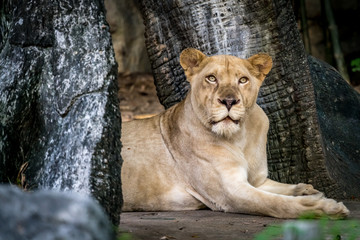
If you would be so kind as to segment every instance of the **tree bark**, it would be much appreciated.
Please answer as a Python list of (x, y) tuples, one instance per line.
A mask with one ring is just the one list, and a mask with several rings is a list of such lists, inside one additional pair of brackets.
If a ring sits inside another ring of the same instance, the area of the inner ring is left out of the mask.
[(315, 91), (316, 104), (319, 122), (319, 127), (322, 138), (322, 147), (326, 162), (326, 166), (330, 177), (336, 181), (348, 198), (359, 198), (360, 194), (360, 188), (358, 185), (360, 178), (360, 162), (359, 158), (360, 150), (360, 95), (348, 84), (344, 80), (341, 74), (333, 67), (313, 57), (309, 56), (309, 64), (313, 83)]
[(22, 175), (23, 186), (31, 190), (40, 188), (79, 192), (93, 195), (105, 209), (115, 224), (119, 223), (122, 200), (120, 174), (121, 165), (120, 148), (120, 134), (121, 122), (118, 104), (116, 82), (117, 68), (111, 43), (109, 28), (105, 20), (103, 2), (86, 0), (80, 1), (50, 1), (40, 0), (24, 1), (9, 0), (1, 2), (0, 74), (0, 182), (16, 182), (19, 169), (22, 164), (28, 163), (28, 167)]
[[(194, 47), (209, 55), (222, 54), (229, 54), (244, 58), (259, 52), (265, 52), (271, 55), (274, 61), (274, 67), (260, 90), (258, 102), (267, 114), (270, 120), (270, 127), (268, 137), (268, 160), (270, 177), (278, 181), (290, 183), (306, 182), (325, 192), (328, 196), (344, 198), (353, 195), (360, 196), (360, 191), (357, 183), (360, 179), (359, 175), (352, 175), (357, 181), (347, 180), (347, 176), (335, 176), (332, 171), (343, 161), (336, 156), (337, 151), (332, 155), (336, 160), (328, 160), (326, 147), (327, 135), (322, 132), (319, 115), (322, 110), (316, 101), (322, 101), (325, 105), (330, 104), (329, 99), (317, 98), (314, 92), (313, 73), (310, 67), (314, 63), (309, 61), (297, 29), (290, 2), (285, 0), (259, 0), (255, 1), (243, 0), (230, 0), (224, 1), (206, 0), (193, 2), (188, 0), (179, 1), (173, 0), (159, 2), (154, 0), (150, 1), (143, 0), (141, 4), (145, 25), (146, 44), (153, 70), (159, 98), (162, 104), (167, 108), (178, 102), (184, 98), (189, 87), (179, 63), (179, 55), (182, 50), (188, 47)], [(347, 159), (350, 164), (356, 161), (354, 153), (347, 152), (343, 157)], [(360, 118), (353, 120), (358, 124), (351, 127), (352, 131), (359, 132)], [(339, 140), (347, 141), (347, 137), (344, 133)], [(354, 99), (353, 106), (360, 106), (358, 100)], [(324, 68), (316, 74), (321, 74), (328, 69)], [(356, 165), (346, 164), (345, 169)], [(360, 148), (353, 143), (354, 150)], [(342, 177), (344, 181), (340, 182), (337, 177)], [(344, 115), (339, 108), (338, 115)], [(348, 186), (344, 192), (344, 184)]]

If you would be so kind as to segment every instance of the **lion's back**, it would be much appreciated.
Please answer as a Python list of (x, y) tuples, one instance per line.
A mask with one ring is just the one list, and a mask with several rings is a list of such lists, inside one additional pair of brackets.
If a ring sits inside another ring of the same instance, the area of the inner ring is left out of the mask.
[(148, 119), (136, 120), (132, 121), (123, 123), (122, 130), (121, 140), (123, 145), (121, 153), (122, 157), (124, 160), (124, 164), (133, 165), (150, 163), (150, 161), (156, 162), (158, 158), (165, 158), (161, 155), (166, 151), (166, 146), (164, 145), (160, 131), (159, 122), (159, 116), (156, 116)]

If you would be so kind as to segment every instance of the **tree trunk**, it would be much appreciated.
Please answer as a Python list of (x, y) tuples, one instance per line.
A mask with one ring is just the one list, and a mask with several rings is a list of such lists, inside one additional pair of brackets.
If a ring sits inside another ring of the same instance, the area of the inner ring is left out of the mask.
[(324, 9), (328, 24), (328, 28), (330, 33), (332, 46), (333, 48), (335, 61), (336, 61), (337, 68), (344, 79), (350, 84), (350, 79), (345, 62), (343, 53), (341, 49), (339, 38), (338, 28), (336, 24), (332, 9), (331, 4), (329, 0), (324, 0)]
[(106, 10), (107, 22), (109, 23), (116, 60), (118, 64), (118, 73), (125, 73), (151, 72), (150, 63), (148, 58), (144, 41), (144, 27), (142, 18), (135, 0), (104, 0)]
[[(111, 43), (108, 25), (105, 20), (103, 2), (86, 0), (80, 1), (48, 1), (42, 0), (24, 1), (8, 0), (1, 3), (0, 38), (0, 182), (21, 182), (24, 187), (31, 190), (40, 188), (79, 192), (93, 195), (107, 211), (114, 223), (118, 224), (122, 201), (120, 175), (121, 162), (120, 151), (121, 146), (120, 139), (121, 120), (118, 105), (116, 82), (117, 68)], [(19, 169), (25, 162), (29, 167), (18, 176)]]
[(323, 152), (326, 160), (326, 166), (331, 179), (334, 179), (348, 198), (359, 198), (360, 194), (360, 188), (358, 184), (360, 179), (360, 161), (359, 157), (360, 151), (360, 95), (348, 84), (344, 80), (341, 74), (335, 69), (329, 65), (313, 57), (309, 56), (309, 64), (315, 91), (315, 95), (319, 126), (321, 136)]
[[(291, 183), (306, 182), (325, 192), (328, 196), (344, 198), (354, 195), (359, 196), (360, 190), (358, 184), (360, 178), (358, 174), (354, 174), (351, 179), (347, 176), (334, 174), (334, 169), (339, 166), (347, 170), (355, 166), (358, 173), (360, 168), (355, 151), (359, 150), (358, 142), (349, 143), (350, 137), (344, 133), (337, 136), (346, 138), (336, 140), (346, 142), (355, 152), (346, 151), (341, 157), (347, 160), (340, 159), (337, 155), (341, 149), (341, 143), (336, 149), (327, 144), (329, 133), (323, 133), (331, 128), (324, 129), (322, 124), (323, 118), (319, 117), (323, 111), (327, 111), (326, 106), (332, 105), (339, 116), (345, 116), (341, 109), (337, 109), (336, 104), (342, 104), (340, 100), (336, 102), (328, 95), (329, 99), (315, 95), (318, 85), (313, 83), (313, 76), (315, 71), (318, 77), (327, 74), (328, 68), (319, 65), (319, 72), (311, 69), (313, 61), (309, 61), (303, 46), (292, 11), (290, 1), (282, 0), (259, 0), (255, 1), (243, 0), (236, 1), (232, 0), (223, 1), (207, 0), (197, 2), (186, 0), (181, 1), (173, 0), (159, 2), (154, 0), (150, 1), (141, 1), (145, 27), (146, 43), (155, 78), (159, 98), (162, 104), (167, 108), (184, 98), (189, 87), (179, 63), (179, 55), (182, 50), (188, 47), (194, 47), (209, 55), (222, 54), (229, 54), (244, 58), (259, 52), (265, 52), (271, 55), (274, 61), (273, 69), (260, 90), (258, 102), (267, 114), (270, 120), (270, 128), (268, 136), (268, 157), (270, 177), (278, 181)], [(354, 118), (351, 128), (354, 134), (359, 132), (360, 118)], [(359, 109), (360, 105), (358, 98), (354, 97), (350, 104)], [(344, 130), (338, 120), (329, 124)], [(339, 181), (339, 176), (344, 181)]]
[(308, 54), (311, 54), (311, 44), (310, 40), (308, 24), (307, 21), (308, 21), (307, 17), (307, 13), (305, 0), (300, 0), (300, 19), (301, 27), (302, 39), (304, 43), (305, 49)]

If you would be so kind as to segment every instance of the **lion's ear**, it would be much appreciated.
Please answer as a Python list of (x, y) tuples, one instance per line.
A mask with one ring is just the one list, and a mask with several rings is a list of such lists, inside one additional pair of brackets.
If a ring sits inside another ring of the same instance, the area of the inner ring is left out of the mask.
[(260, 80), (264, 80), (266, 75), (269, 73), (272, 67), (273, 61), (272, 63), (272, 58), (268, 55), (264, 53), (260, 53), (255, 55), (254, 55), (247, 59), (252, 65), (258, 73), (254, 75), (260, 79)]
[(180, 55), (180, 63), (185, 72), (195, 67), (199, 66), (199, 65), (206, 57), (206, 55), (200, 51), (196, 49), (192, 48), (188, 48), (184, 50), (183, 50)]

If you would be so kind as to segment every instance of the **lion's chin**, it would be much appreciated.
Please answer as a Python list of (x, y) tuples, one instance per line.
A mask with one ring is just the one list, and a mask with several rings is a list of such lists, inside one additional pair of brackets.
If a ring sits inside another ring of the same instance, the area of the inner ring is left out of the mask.
[(230, 138), (233, 134), (240, 130), (239, 120), (234, 120), (229, 117), (226, 118), (218, 122), (212, 123), (212, 132), (220, 136), (227, 137), (225, 138)]

